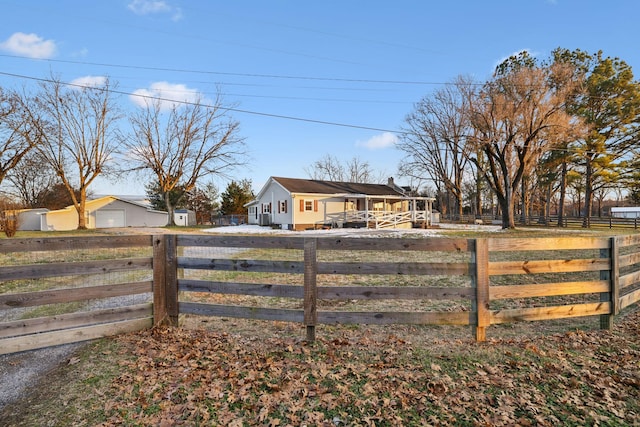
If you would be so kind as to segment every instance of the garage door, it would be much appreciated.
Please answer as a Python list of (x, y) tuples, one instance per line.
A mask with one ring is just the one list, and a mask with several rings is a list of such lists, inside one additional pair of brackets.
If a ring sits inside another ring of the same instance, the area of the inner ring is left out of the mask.
[(106, 228), (121, 227), (125, 227), (125, 210), (98, 210), (96, 213), (96, 228)]

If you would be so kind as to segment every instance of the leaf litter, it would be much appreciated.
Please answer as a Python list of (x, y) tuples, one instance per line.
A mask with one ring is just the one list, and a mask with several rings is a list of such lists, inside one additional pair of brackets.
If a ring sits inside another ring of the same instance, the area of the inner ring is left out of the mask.
[[(96, 342), (90, 357), (82, 354), (71, 356), (58, 383), (50, 384), (49, 394), (40, 394), (50, 405), (31, 399), (30, 413), (11, 411), (2, 414), (7, 425), (32, 425), (33, 419), (49, 419), (45, 425), (152, 426), (457, 426), (516, 426), (591, 425), (614, 426), (640, 425), (640, 310), (619, 317), (613, 331), (573, 330), (544, 335), (492, 338), (483, 343), (447, 334), (448, 329), (411, 327), (389, 328), (336, 326), (325, 328), (313, 344), (300, 339), (296, 327), (279, 325), (274, 332), (260, 322), (253, 322), (253, 333), (216, 318), (213, 327), (156, 328)], [(106, 361), (113, 372), (102, 382), (92, 381), (101, 367), (95, 363)], [(50, 394), (55, 386), (63, 392)]]

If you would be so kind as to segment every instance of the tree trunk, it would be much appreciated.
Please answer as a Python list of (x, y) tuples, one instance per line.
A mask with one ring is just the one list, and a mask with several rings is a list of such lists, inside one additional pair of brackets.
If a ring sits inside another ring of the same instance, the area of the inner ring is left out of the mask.
[(458, 214), (461, 219), (463, 215), (463, 197), (462, 192), (457, 192), (456, 197), (456, 202), (458, 206)]
[(598, 218), (601, 218), (602, 216), (602, 207), (603, 197), (598, 197)]
[(476, 181), (476, 196), (475, 200), (476, 206), (476, 211), (478, 216), (482, 217), (483, 213), (482, 208), (482, 187), (480, 179), (480, 177), (478, 177)]
[(163, 194), (168, 213), (168, 217), (167, 226), (173, 226), (175, 225), (174, 216), (174, 207), (171, 202), (170, 197), (170, 192), (166, 192)]
[(562, 168), (560, 182), (560, 191), (558, 211), (558, 227), (564, 227), (563, 219), (564, 221), (564, 210), (566, 191), (567, 162), (562, 162)]
[(542, 211), (544, 216), (542, 223), (546, 226), (548, 226), (550, 221), (551, 202), (552, 192), (552, 185), (554, 184), (549, 184), (547, 188), (546, 193), (542, 201), (542, 206), (543, 204)]
[(526, 188), (526, 181), (527, 181), (524, 177), (521, 182), (521, 203), (522, 207), (521, 214), (521, 222), (524, 226), (528, 223), (527, 219), (528, 199)]
[(79, 199), (77, 207), (78, 219), (78, 229), (83, 230), (87, 229), (85, 212), (86, 200), (86, 191), (84, 187), (80, 189)]
[(498, 203), (501, 211), (502, 225), (502, 229), (515, 229), (515, 220), (514, 216), (515, 208), (515, 202), (510, 191), (508, 189), (503, 196), (498, 196)]
[(593, 194), (592, 187), (592, 183), (593, 169), (592, 162), (591, 158), (588, 158), (586, 163), (585, 178), (585, 188), (584, 211), (583, 221), (582, 228), (589, 228), (591, 215)]

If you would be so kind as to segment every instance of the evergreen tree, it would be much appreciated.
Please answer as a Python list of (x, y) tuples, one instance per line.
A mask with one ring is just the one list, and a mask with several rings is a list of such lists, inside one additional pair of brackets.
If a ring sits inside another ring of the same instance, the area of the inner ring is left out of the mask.
[(230, 182), (221, 197), (221, 205), (220, 210), (223, 215), (246, 214), (247, 210), (245, 204), (253, 200), (255, 196), (253, 192), (251, 180), (244, 179), (238, 182), (232, 181)]
[[(146, 194), (153, 209), (163, 211), (168, 211), (165, 197), (157, 183), (152, 182), (146, 185)], [(181, 209), (186, 207), (185, 201), (183, 196), (185, 195), (184, 187), (178, 186), (169, 192), (170, 203), (175, 208)]]

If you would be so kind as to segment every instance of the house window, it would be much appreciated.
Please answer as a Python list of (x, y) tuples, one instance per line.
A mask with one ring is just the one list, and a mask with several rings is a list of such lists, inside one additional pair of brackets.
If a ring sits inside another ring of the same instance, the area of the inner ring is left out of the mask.
[(278, 203), (278, 212), (281, 213), (287, 213), (287, 200), (280, 200)]
[(303, 212), (317, 212), (318, 210), (318, 201), (316, 200), (302, 200), (301, 198), (300, 203), (300, 211)]
[(262, 213), (271, 213), (271, 203), (263, 203), (262, 206)]

